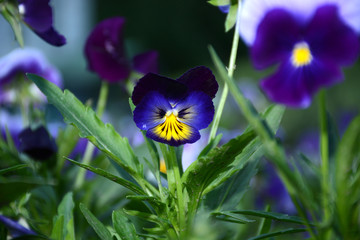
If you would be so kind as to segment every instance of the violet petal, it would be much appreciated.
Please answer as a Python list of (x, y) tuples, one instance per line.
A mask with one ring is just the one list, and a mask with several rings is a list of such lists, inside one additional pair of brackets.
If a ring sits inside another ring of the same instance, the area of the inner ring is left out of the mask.
[(85, 47), (85, 53), (88, 63), (89, 69), (95, 72), (103, 79), (110, 82), (117, 82), (126, 79), (130, 73), (130, 65), (125, 55), (123, 35), (123, 30), (125, 22), (125, 19), (121, 17), (114, 17), (102, 21), (92, 31), (87, 40)]

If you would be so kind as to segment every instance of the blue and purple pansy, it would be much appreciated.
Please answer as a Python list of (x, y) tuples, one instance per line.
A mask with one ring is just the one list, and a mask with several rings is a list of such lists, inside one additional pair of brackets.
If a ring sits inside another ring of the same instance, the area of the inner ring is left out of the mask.
[(18, 0), (19, 6), (18, 4), (19, 12), (21, 15), (24, 22), (41, 38), (48, 43), (54, 46), (62, 46), (66, 44), (66, 40), (64, 36), (60, 34), (54, 29), (53, 24), (53, 15), (51, 6), (49, 4), (50, 0)]
[(134, 121), (139, 129), (147, 131), (146, 136), (156, 141), (168, 144), (172, 146), (178, 146), (187, 143), (193, 143), (200, 139), (200, 135), (199, 130), (206, 128), (212, 122), (214, 114), (214, 106), (212, 100), (215, 96), (218, 89), (218, 85), (216, 80), (210, 69), (203, 66), (199, 66), (188, 71), (179, 78), (175, 80), (166, 77), (151, 73), (146, 74), (143, 78), (141, 78), (135, 87), (132, 96), (132, 101), (136, 107), (133, 114)]
[(274, 73), (261, 81), (261, 87), (270, 100), (291, 107), (308, 107), (311, 103), (313, 95), (321, 88), (330, 86), (343, 80), (343, 75), (341, 67), (353, 64), (357, 59), (360, 48), (359, 43), (360, 21), (360, 3), (356, 0), (301, 0), (297, 1), (279, 0), (246, 0), (243, 5), (238, 18), (239, 32), (244, 41), (251, 49), (251, 57), (255, 68), (262, 70), (278, 63), (277, 69)]

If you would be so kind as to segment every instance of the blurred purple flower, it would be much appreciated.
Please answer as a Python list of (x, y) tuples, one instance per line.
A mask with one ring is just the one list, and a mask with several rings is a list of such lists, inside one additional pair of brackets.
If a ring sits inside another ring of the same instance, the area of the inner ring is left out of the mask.
[(222, 6), (218, 6), (221, 12), (226, 13), (228, 13), (230, 8), (230, 5), (224, 5)]
[(9, 231), (12, 238), (13, 237), (18, 237), (26, 235), (37, 235), (35, 232), (27, 228), (15, 221), (2, 215), (0, 215), (0, 222), (4, 224)]
[[(11, 103), (15, 101), (18, 96), (17, 95), (15, 86), (11, 86), (11, 83), (19, 76), (25, 77), (25, 73), (31, 73), (36, 74), (44, 78), (62, 88), (62, 79), (60, 73), (57, 68), (50, 64), (45, 57), (40, 51), (35, 49), (26, 48), (24, 49), (16, 49), (0, 59), (0, 103)], [(34, 84), (31, 84), (29, 90), (33, 97), (37, 98), (41, 101), (45, 101), (46, 97), (40, 92)]]
[(357, 0), (299, 0), (295, 1), (281, 0), (253, 0), (245, 1), (238, 19), (240, 35), (251, 48), (251, 57), (256, 69), (265, 69), (275, 64), (279, 64), (277, 71), (272, 75), (262, 80), (261, 87), (272, 101), (292, 107), (306, 107), (310, 105), (312, 97), (320, 88), (330, 86), (343, 80), (341, 67), (351, 65), (356, 59), (360, 50), (358, 35), (360, 31), (360, 5)]
[(52, 157), (57, 151), (57, 147), (55, 141), (48, 132), (45, 127), (41, 126), (34, 129), (32, 129), (29, 127), (20, 132), (19, 136), (19, 140), (20, 144), (19, 147), (19, 151), (23, 152), (35, 160), (43, 161), (48, 159)]
[(60, 34), (54, 29), (53, 24), (53, 18), (52, 9), (48, 2), (51, 0), (18, 0), (19, 6), (18, 4), (19, 11), (22, 16), (24, 22), (41, 38), (50, 44), (56, 46), (61, 46), (66, 44), (66, 40), (64, 36)]
[(282, 182), (271, 165), (267, 163), (264, 167), (264, 170), (261, 176), (263, 178), (260, 183), (260, 186), (256, 195), (256, 203), (258, 207), (262, 209), (269, 203), (272, 207), (272, 211), (290, 214), (296, 214), (296, 209), (292, 202), (291, 198)]
[(22, 119), (20, 114), (11, 114), (4, 110), (0, 110), (0, 121), (1, 135), (3, 139), (6, 139), (6, 128), (7, 128), (11, 136), (16, 147), (19, 147), (19, 142), (18, 135), (21, 131), (23, 128), (23, 124)]
[(104, 80), (112, 83), (121, 81), (128, 78), (133, 67), (137, 71), (144, 74), (150, 72), (157, 73), (158, 69), (157, 64), (158, 53), (154, 51), (147, 52), (134, 57), (133, 65), (128, 59), (125, 53), (124, 44), (123, 31), (125, 20), (123, 17), (112, 17), (104, 20), (97, 24), (88, 37), (85, 47), (85, 53), (88, 63), (88, 67), (90, 70), (95, 72)]

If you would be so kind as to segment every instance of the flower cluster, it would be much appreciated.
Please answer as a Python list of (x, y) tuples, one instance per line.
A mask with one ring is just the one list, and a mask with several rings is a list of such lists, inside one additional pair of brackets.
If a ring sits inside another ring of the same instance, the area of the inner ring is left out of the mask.
[(360, 3), (355, 0), (324, 0), (294, 1), (280, 0), (276, 1), (260, 0), (245, 1), (238, 18), (240, 35), (251, 48), (251, 58), (257, 70), (267, 68), (275, 64), (279, 64), (275, 73), (261, 81), (261, 87), (272, 101), (294, 107), (306, 107), (310, 105), (312, 97), (320, 88), (329, 86), (342, 81), (343, 77), (341, 67), (354, 63), (358, 55), (360, 48), (358, 34), (360, 30)]
[(154, 74), (150, 73), (141, 78), (135, 87), (132, 96), (132, 100), (136, 107), (134, 111), (134, 120), (138, 128), (147, 131), (146, 136), (156, 141), (169, 144), (169, 145), (176, 146), (187, 143), (193, 143), (200, 138), (199, 130), (205, 128), (211, 123), (214, 113), (214, 107), (212, 101), (218, 89), (218, 85), (211, 71), (207, 67), (200, 66), (190, 70), (175, 80)]

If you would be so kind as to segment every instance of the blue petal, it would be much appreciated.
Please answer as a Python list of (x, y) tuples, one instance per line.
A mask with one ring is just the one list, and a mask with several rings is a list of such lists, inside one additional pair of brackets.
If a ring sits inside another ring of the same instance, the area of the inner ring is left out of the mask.
[(165, 120), (165, 116), (166, 112), (172, 109), (171, 105), (163, 95), (155, 91), (152, 91), (147, 94), (136, 107), (134, 111), (134, 120), (138, 128), (142, 130), (148, 130), (164, 122)]
[(175, 107), (178, 113), (178, 117), (179, 121), (191, 126), (199, 130), (205, 128), (210, 124), (213, 119), (214, 113), (214, 106), (211, 98), (206, 94), (202, 92), (192, 92), (183, 100), (178, 103)]
[(31, 230), (26, 228), (15, 221), (12, 220), (2, 215), (0, 215), (0, 222), (2, 222), (10, 231), (13, 237), (19, 237), (25, 235), (36, 235), (36, 233), (35, 232)]

